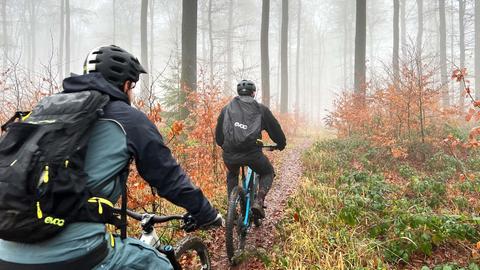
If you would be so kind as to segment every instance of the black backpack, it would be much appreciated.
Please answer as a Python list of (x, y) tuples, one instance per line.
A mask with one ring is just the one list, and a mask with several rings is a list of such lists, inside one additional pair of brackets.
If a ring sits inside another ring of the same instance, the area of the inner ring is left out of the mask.
[(223, 125), (224, 142), (222, 146), (223, 149), (228, 152), (245, 152), (249, 151), (253, 148), (257, 147), (257, 140), (261, 138), (262, 124), (262, 115), (260, 105), (254, 100), (250, 102), (248, 101), (243, 101), (240, 96), (236, 96), (226, 107), (224, 116)]
[(118, 224), (112, 210), (113, 205), (105, 199), (95, 196), (96, 192), (86, 189), (87, 176), (83, 169), (89, 135), (93, 125), (109, 100), (108, 96), (96, 91), (84, 91), (75, 93), (61, 93), (43, 98), (29, 115), (24, 116), (20, 121), (10, 123), (1, 127), (7, 130), (0, 138), (0, 238), (10, 241), (30, 243), (45, 240), (55, 235), (70, 223), (77, 221), (87, 221)]

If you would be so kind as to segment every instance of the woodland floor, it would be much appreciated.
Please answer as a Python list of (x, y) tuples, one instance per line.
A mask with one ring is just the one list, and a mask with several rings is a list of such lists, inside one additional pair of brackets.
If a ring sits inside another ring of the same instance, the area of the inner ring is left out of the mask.
[(246, 258), (238, 265), (231, 267), (226, 256), (225, 243), (225, 232), (223, 228), (212, 231), (210, 240), (207, 241), (212, 259), (212, 269), (265, 269), (262, 257), (268, 256), (268, 252), (272, 249), (275, 239), (274, 235), (275, 231), (275, 225), (281, 220), (287, 199), (295, 191), (299, 184), (303, 171), (301, 157), (303, 152), (310, 147), (312, 140), (305, 138), (301, 138), (290, 147), (271, 158), (276, 171), (276, 176), (272, 187), (265, 200), (266, 210), (266, 216), (261, 227), (252, 227), (247, 237)]

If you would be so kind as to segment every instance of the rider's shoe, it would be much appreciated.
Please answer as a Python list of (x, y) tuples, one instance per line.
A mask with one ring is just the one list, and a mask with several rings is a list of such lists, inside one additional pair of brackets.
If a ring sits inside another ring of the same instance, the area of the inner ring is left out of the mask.
[(265, 215), (263, 201), (259, 198), (257, 198), (254, 202), (251, 209), (252, 209), (253, 214), (259, 218), (263, 219), (264, 217), (265, 219)]

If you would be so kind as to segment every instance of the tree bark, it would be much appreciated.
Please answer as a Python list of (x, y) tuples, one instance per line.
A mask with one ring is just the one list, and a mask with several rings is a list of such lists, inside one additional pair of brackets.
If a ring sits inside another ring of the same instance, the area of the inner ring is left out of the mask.
[(439, 0), (439, 7), (440, 29), (440, 58), (441, 72), (442, 94), (442, 103), (444, 108), (448, 107), (450, 103), (449, 98), (448, 78), (447, 71), (447, 62), (446, 58), (447, 50), (446, 42), (447, 44), (446, 29), (446, 23), (445, 4), (445, 0)]
[[(465, 24), (464, 20), (465, 16), (465, 0), (458, 0), (459, 4), (459, 35), (460, 57), (460, 68), (464, 68), (465, 66)], [(463, 112), (465, 105), (465, 96), (463, 87), (461, 84), (459, 91), (459, 106), (461, 111)]]
[[(227, 56), (226, 67), (226, 81), (224, 89), (224, 93), (225, 95), (229, 95), (232, 81), (232, 47), (232, 43), (233, 21), (233, 0), (229, 0), (228, 11), (228, 25), (227, 38), (226, 45), (227, 53), (226, 51)], [(262, 24), (263, 22), (263, 9), (262, 11)], [(263, 78), (263, 72), (262, 74), (262, 80)], [(263, 82), (262, 85), (263, 87)]]
[[(148, 0), (141, 0), (141, 22), (140, 26), (141, 38), (141, 61), (143, 66), (149, 68), (148, 59), (148, 38), (147, 29), (148, 7)], [(148, 76), (142, 76), (141, 91), (141, 97), (146, 100), (149, 90), (149, 81)]]
[(366, 90), (366, 66), (365, 62), (366, 54), (366, 0), (356, 0), (356, 24), (355, 47), (355, 63), (354, 82), (354, 86), (355, 92), (358, 96), (359, 100), (359, 106), (365, 106)]
[(3, 64), (3, 69), (6, 69), (7, 65), (8, 51), (8, 42), (7, 23), (6, 8), (6, 4), (7, 0), (2, 0), (2, 25), (3, 51), (3, 61), (2, 66)]
[(70, 19), (71, 21), (70, 14), (70, 0), (65, 0), (65, 28), (65, 76), (68, 77), (70, 76), (70, 41), (71, 43), (70, 36)]
[(65, 25), (65, 0), (60, 0), (60, 25), (59, 23), (60, 29), (59, 47), (58, 68), (58, 72), (60, 81), (62, 81), (64, 76), (63, 66), (64, 66), (63, 58), (64, 52), (64, 45)]
[(269, 49), (269, 39), (268, 41), (269, 23), (270, 0), (263, 0), (262, 5), (262, 11), (261, 34), (261, 70), (262, 84), (261, 82), (262, 88), (262, 102), (265, 106), (270, 107), (270, 78)]
[(182, 59), (181, 82), (180, 105), (181, 107), (179, 115), (180, 119), (185, 119), (189, 113), (186, 102), (187, 94), (190, 92), (196, 91), (196, 84), (197, 76), (196, 69), (197, 47), (196, 45), (197, 41), (197, 9), (198, 5), (196, 0), (183, 0), (182, 3)]
[(212, 0), (208, 0), (208, 27), (209, 47), (209, 83), (210, 87), (213, 87), (214, 67), (213, 59), (214, 57), (214, 53), (213, 34), (212, 13)]
[(420, 79), (422, 75), (422, 46), (423, 40), (422, 42), (423, 36), (423, 0), (417, 0), (417, 14), (418, 18), (417, 27), (416, 50), (416, 58), (418, 74), (418, 78)]
[(475, 1), (475, 99), (480, 99), (480, 1)]
[(299, 102), (300, 94), (299, 77), (300, 47), (301, 41), (300, 43), (301, 37), (301, 0), (297, 0), (298, 2), (297, 26), (297, 36), (296, 67), (296, 71), (295, 69), (296, 74), (295, 85), (296, 83), (295, 102), (295, 114), (298, 119), (299, 108), (300, 110)]
[(35, 69), (36, 51), (36, 8), (35, 1), (30, 1), (30, 36), (31, 40), (29, 46), (30, 44), (30, 54), (29, 69), (29, 73), (33, 71)]
[(394, 6), (393, 30), (394, 35), (393, 36), (393, 58), (392, 60), (393, 66), (394, 82), (396, 86), (398, 85), (398, 81), (400, 76), (399, 57), (399, 11), (400, 5), (399, 0), (393, 0)]
[(400, 25), (401, 23), (400, 30), (401, 46), (402, 54), (402, 58), (404, 58), (404, 60), (407, 56), (407, 47), (406, 28), (406, 0), (401, 0), (400, 9)]
[(280, 109), (281, 113), (288, 113), (288, 0), (282, 0), (282, 15), (281, 38), (281, 96)]
[(113, 19), (112, 23), (113, 27), (113, 43), (115, 46), (116, 42), (116, 0), (113, 0), (112, 3), (112, 7)]
[(154, 69), (154, 46), (155, 42), (154, 33), (154, 15), (155, 11), (154, 10), (154, 6), (155, 0), (150, 0), (150, 6), (149, 10), (150, 18), (150, 40), (149, 45), (150, 43), (149, 53), (150, 57), (149, 62), (150, 60), (150, 67), (149, 71), (151, 75)]

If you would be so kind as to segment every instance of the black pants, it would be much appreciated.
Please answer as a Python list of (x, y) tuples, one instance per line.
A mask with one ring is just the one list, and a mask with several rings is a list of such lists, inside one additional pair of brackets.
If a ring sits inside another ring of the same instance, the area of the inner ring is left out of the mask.
[(227, 175), (227, 191), (229, 196), (235, 186), (238, 186), (238, 178), (241, 166), (248, 166), (260, 176), (259, 185), (259, 189), (258, 198), (263, 200), (268, 192), (272, 185), (273, 180), (274, 176), (274, 171), (273, 167), (267, 157), (262, 153), (260, 157), (256, 159), (247, 161), (242, 164), (235, 163), (225, 162), (225, 164), (228, 170)]

